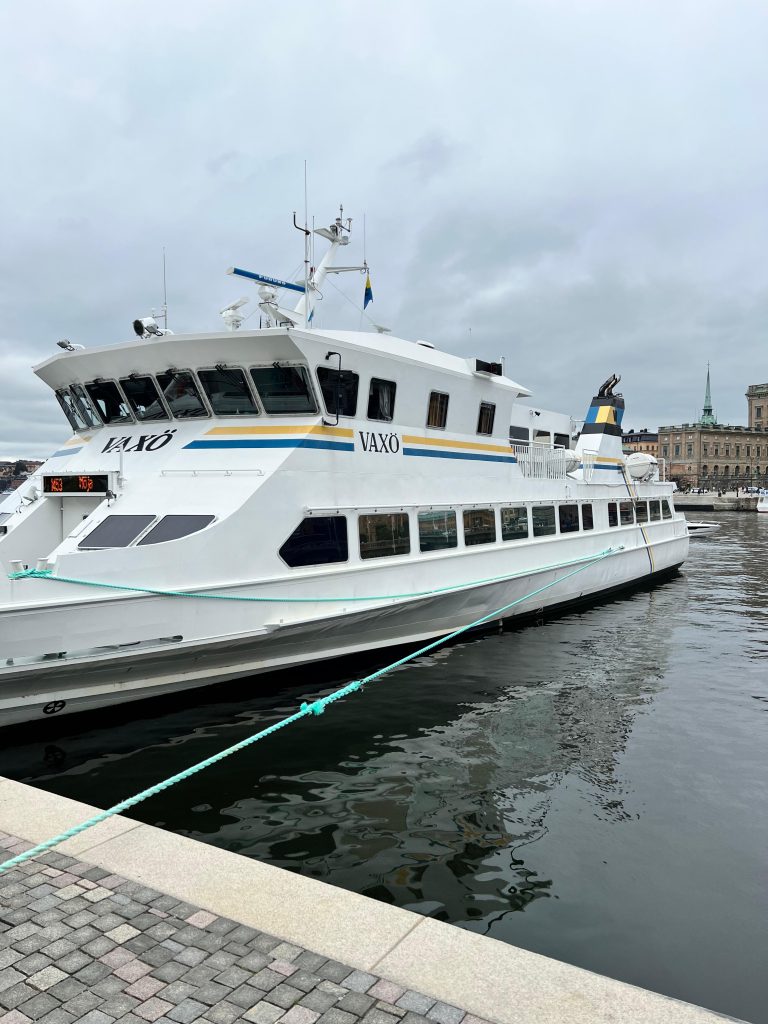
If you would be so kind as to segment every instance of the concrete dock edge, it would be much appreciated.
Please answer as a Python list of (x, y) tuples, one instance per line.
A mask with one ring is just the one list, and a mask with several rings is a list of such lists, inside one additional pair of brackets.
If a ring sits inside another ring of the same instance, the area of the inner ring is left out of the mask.
[[(122, 817), (116, 817), (57, 847), (57, 851), (299, 946), (465, 1010), (471, 1014), (499, 1024), (650, 1024), (696, 1024), (735, 1019), (626, 984), (360, 895)], [(0, 777), (0, 829), (36, 844), (94, 815), (96, 808)]]

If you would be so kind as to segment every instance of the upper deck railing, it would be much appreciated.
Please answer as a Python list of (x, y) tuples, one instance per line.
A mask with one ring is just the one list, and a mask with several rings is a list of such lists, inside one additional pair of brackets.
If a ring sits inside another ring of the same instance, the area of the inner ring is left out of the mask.
[(538, 444), (534, 442), (529, 444), (512, 444), (511, 447), (523, 476), (529, 478), (560, 480), (566, 479), (568, 464), (572, 457), (570, 451), (562, 447), (551, 448), (547, 445)]

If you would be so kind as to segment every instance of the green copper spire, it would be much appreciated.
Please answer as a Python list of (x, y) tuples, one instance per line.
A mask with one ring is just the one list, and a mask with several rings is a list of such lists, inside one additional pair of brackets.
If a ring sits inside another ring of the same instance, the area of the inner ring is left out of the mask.
[(708, 362), (705, 397), (703, 411), (700, 419), (698, 422), (702, 425), (714, 425), (716, 421), (712, 406), (710, 383), (710, 368)]

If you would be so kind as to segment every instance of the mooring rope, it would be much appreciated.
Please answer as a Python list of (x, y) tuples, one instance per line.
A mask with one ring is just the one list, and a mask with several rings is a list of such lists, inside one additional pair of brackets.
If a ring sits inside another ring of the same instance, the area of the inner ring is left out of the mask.
[(303, 702), (298, 711), (196, 764), (124, 800), (63, 832), (0, 864), (0, 874), (56, 846), (115, 815), (119, 814), (235, 753), (308, 716), (320, 716), (327, 706), (359, 690), (366, 684), (377, 680), (386, 674), (470, 630), (486, 623), (525, 601), (538, 595), (623, 549), (619, 547), (607, 549), (572, 571), (457, 629), (359, 680), (353, 681), (327, 695), (310, 703)]
[(582, 557), (518, 572), (425, 590), (393, 594), (373, 595), (351, 595), (336, 597), (299, 597), (219, 594), (202, 591), (188, 591), (148, 587), (98, 581), (55, 575), (52, 570), (28, 569), (9, 574), (7, 578), (11, 581), (30, 579), (46, 580), (102, 589), (117, 590), (163, 597), (262, 603), (345, 603), (412, 599), (435, 595), (513, 579), (521, 577), (567, 567), (588, 561), (592, 556)]

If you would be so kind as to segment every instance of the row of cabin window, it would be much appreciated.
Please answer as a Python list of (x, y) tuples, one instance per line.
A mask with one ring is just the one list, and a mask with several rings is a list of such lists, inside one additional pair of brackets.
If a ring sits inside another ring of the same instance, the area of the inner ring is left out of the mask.
[(668, 500), (664, 500), (611, 502), (608, 503), (608, 523), (609, 527), (637, 524), (642, 525), (646, 523), (672, 518), (672, 510)]
[[(240, 368), (220, 366), (196, 371), (171, 369), (155, 376), (134, 374), (119, 380), (98, 380), (57, 390), (56, 396), (74, 431), (93, 428), (105, 424), (166, 421), (171, 418), (193, 418), (210, 416), (254, 416), (260, 413), (256, 393), (266, 414), (316, 414), (318, 409), (306, 366), (274, 366), (251, 368), (249, 372), (256, 394), (249, 385), (246, 373)], [(330, 415), (356, 416), (360, 375), (319, 366), (317, 374), (326, 411)], [(377, 378), (370, 378), (367, 418), (390, 423), (394, 417), (396, 382)], [(446, 427), (449, 395), (441, 392), (430, 392), (426, 426), (441, 429)], [(480, 402), (477, 434), (493, 434), (495, 404)]]
[(127, 547), (139, 538), (138, 546), (155, 544), (182, 538), (203, 529), (214, 521), (215, 515), (167, 515), (158, 521), (156, 515), (109, 515), (79, 542), (78, 548), (82, 550), (96, 550), (110, 548)]

